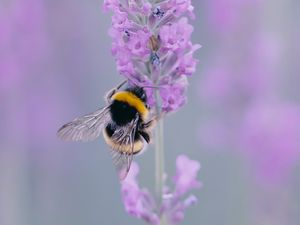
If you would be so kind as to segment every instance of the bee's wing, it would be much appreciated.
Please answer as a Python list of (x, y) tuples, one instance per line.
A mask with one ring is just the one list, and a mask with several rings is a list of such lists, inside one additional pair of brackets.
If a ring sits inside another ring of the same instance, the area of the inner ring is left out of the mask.
[[(117, 148), (116, 149), (112, 149), (112, 152), (113, 162), (117, 170), (120, 179), (123, 180), (125, 179), (130, 169), (131, 164), (133, 159), (134, 149), (134, 138), (137, 130), (138, 120), (138, 116), (136, 116), (136, 117), (132, 122), (125, 126), (120, 128), (115, 131), (112, 137), (115, 141), (119, 143)], [(122, 146), (128, 146), (129, 144), (130, 148), (127, 152), (122, 151)]]
[(106, 124), (107, 124), (110, 119), (109, 109), (109, 105), (105, 107), (100, 109), (92, 113), (79, 117), (68, 123), (64, 125), (59, 129), (57, 133), (60, 138), (67, 141), (91, 141), (95, 139), (101, 134), (102, 130)]

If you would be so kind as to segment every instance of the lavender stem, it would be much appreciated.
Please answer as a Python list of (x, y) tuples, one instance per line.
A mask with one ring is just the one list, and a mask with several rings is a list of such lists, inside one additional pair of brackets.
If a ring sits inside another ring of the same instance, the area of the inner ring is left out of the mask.
[[(155, 184), (156, 196), (159, 208), (161, 208), (161, 206), (163, 199), (164, 175), (165, 174), (164, 169), (164, 137), (163, 118), (159, 119), (156, 126), (155, 135)], [(156, 101), (156, 112), (158, 115), (161, 114), (161, 108), (158, 102), (160, 101)], [(167, 223), (162, 214), (161, 221), (161, 225), (167, 225)], [(157, 98), (159, 94), (157, 90), (156, 93)]]
[(164, 175), (164, 155), (163, 136), (163, 119), (159, 120), (156, 127), (155, 136), (155, 167), (156, 187), (156, 192), (158, 203), (161, 204), (162, 202), (163, 189), (164, 181), (163, 177)]

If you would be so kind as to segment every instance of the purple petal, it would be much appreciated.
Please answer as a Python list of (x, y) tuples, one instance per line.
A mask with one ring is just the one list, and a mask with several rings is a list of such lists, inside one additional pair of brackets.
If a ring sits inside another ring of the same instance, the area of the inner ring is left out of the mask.
[(202, 185), (201, 184), (197, 179), (198, 172), (200, 169), (200, 163), (197, 161), (189, 159), (188, 157), (184, 155), (180, 155), (179, 157), (178, 155), (176, 162), (176, 166), (177, 170), (175, 175), (174, 180), (176, 187), (176, 191), (175, 189), (176, 194), (180, 196), (184, 194), (190, 190), (194, 188), (198, 188)]
[(121, 181), (122, 189), (122, 196), (125, 209), (127, 213), (138, 218), (140, 218), (151, 224), (155, 225), (159, 225), (159, 219), (157, 215), (153, 212), (155, 207), (154, 199), (147, 190), (140, 188), (137, 179), (139, 172), (139, 168), (137, 163), (132, 162), (130, 170), (125, 180)]

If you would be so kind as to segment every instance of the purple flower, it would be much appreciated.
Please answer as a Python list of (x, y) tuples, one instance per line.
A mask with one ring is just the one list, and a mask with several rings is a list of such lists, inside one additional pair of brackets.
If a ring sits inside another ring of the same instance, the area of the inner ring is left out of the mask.
[(113, 10), (113, 11), (117, 9), (119, 5), (119, 0), (104, 0), (104, 2), (103, 7), (105, 11), (112, 10)]
[(187, 156), (183, 155), (181, 155), (177, 157), (176, 164), (176, 169), (177, 167), (175, 178), (174, 176), (174, 181), (176, 185), (175, 192), (178, 195), (182, 195), (194, 188), (199, 188), (201, 184), (197, 180), (197, 175), (200, 168), (200, 166), (199, 162), (192, 160), (190, 160)]
[(300, 156), (300, 107), (295, 104), (275, 102), (276, 103), (264, 102), (253, 104), (246, 114), (241, 127), (241, 150), (248, 156), (260, 182), (273, 184), (280, 183), (287, 178), (290, 173), (290, 170), (293, 169)]
[[(208, 19), (211, 24), (211, 26), (215, 31), (220, 32), (229, 33), (234, 32), (234, 29), (239, 25), (240, 21), (240, 17), (244, 15), (245, 9), (249, 9), (251, 6), (255, 6), (259, 0), (246, 0), (242, 1), (238, 0), (215, 0), (213, 1), (207, 1), (206, 3), (206, 7), (208, 12)], [(232, 32), (227, 32), (230, 31)]]
[(200, 45), (194, 45), (188, 53), (183, 56), (179, 62), (177, 69), (176, 67), (178, 75), (182, 75), (191, 76), (196, 70), (196, 65), (198, 62), (198, 60), (194, 58), (193, 57), (193, 53), (201, 47)]
[(191, 0), (170, 0), (162, 3), (162, 8), (171, 12), (178, 17), (186, 13), (192, 18), (196, 17), (195, 16), (193, 12), (194, 8), (191, 3)]
[(164, 212), (165, 216), (170, 224), (173, 225), (180, 223), (184, 218), (184, 214), (185, 210), (191, 206), (196, 204), (198, 201), (197, 197), (193, 196), (195, 195), (190, 195), (190, 196), (183, 200), (180, 200), (180, 198), (172, 197), (165, 199), (163, 203), (163, 209), (162, 211)]
[(133, 57), (139, 57), (144, 58), (145, 56), (149, 57), (150, 51), (150, 50), (148, 47), (148, 43), (151, 35), (149, 30), (145, 29), (141, 30), (137, 30), (139, 31), (135, 32), (136, 33), (128, 31), (128, 33), (129, 37), (127, 42), (126, 45), (128, 47), (128, 51), (130, 51)]
[[(187, 208), (197, 203), (198, 199), (193, 195), (187, 197), (183, 197), (186, 193), (193, 189), (201, 187), (201, 183), (197, 180), (198, 171), (200, 170), (200, 163), (194, 160), (189, 159), (186, 155), (179, 155), (176, 160), (176, 174), (173, 179), (175, 186), (175, 191), (171, 192), (166, 191), (164, 200), (162, 206), (162, 211), (165, 216), (170, 224), (174, 225), (180, 223), (184, 218), (184, 213)], [(168, 188), (165, 189), (168, 190)]]
[[(186, 77), (182, 77), (182, 78), (176, 81), (176, 83), (173, 81), (169, 79), (164, 79), (160, 84), (164, 87), (160, 89), (160, 93), (162, 100), (162, 109), (166, 112), (176, 111), (180, 107), (185, 104), (186, 100), (185, 92), (186, 92), (187, 85), (187, 81)], [(168, 78), (170, 77), (165, 77)]]
[[(208, 68), (205, 77), (201, 82), (200, 95), (207, 102), (202, 102), (208, 110), (207, 114), (212, 115), (210, 121), (206, 120), (206, 125), (201, 124), (200, 132), (202, 145), (204, 143), (211, 148), (238, 150), (251, 164), (252, 171), (259, 184), (274, 186), (283, 185), (291, 173), (296, 161), (300, 156), (300, 149), (299, 109), (295, 104), (282, 101), (280, 93), (284, 93), (284, 86), (289, 86), (286, 79), (278, 71), (282, 71), (280, 65), (283, 55), (284, 44), (277, 36), (271, 35), (261, 26), (251, 26), (251, 32), (246, 32), (250, 29), (243, 23), (248, 20), (252, 24), (260, 24), (255, 10), (262, 5), (257, 0), (243, 2), (235, 0), (226, 1), (219, 0), (214, 2), (209, 2), (209, 15), (215, 18), (221, 32), (223, 28), (227, 33), (218, 33), (219, 44), (216, 52), (211, 54), (215, 56)], [(236, 38), (228, 38), (228, 34), (236, 33)], [(224, 8), (225, 3), (228, 8)], [(248, 45), (244, 43), (252, 43)]]
[(177, 23), (175, 23), (168, 25), (163, 26), (160, 30), (159, 37), (160, 35), (161, 40), (162, 48), (167, 50), (170, 51), (176, 52), (185, 51), (188, 47), (188, 49), (192, 46), (190, 39), (191, 35), (193, 31), (193, 27), (188, 23), (188, 19), (186, 17), (182, 17)]
[(0, 68), (1, 73), (0, 78), (0, 94), (4, 91), (13, 89), (25, 79), (33, 74), (33, 68), (37, 68), (40, 63), (47, 57), (45, 57), (48, 53), (48, 38), (45, 31), (45, 23), (44, 16), (45, 10), (42, 2), (35, 0), (29, 0), (25, 3), (24, 1), (16, 1), (6, 4), (5, 7), (0, 7), (0, 25), (1, 29), (0, 44), (1, 53)]
[(185, 197), (183, 196), (192, 189), (200, 187), (200, 182), (196, 180), (200, 165), (197, 161), (191, 160), (186, 155), (181, 155), (177, 157), (176, 164), (176, 174), (173, 180), (175, 185), (175, 189), (172, 193), (169, 187), (165, 186), (165, 191), (162, 204), (159, 206), (149, 192), (145, 189), (140, 188), (138, 184), (137, 177), (139, 173), (139, 168), (137, 163), (133, 162), (131, 166), (131, 170), (126, 178), (122, 183), (122, 196), (125, 208), (125, 209), (129, 214), (145, 221), (150, 224), (156, 225), (160, 225), (160, 218), (166, 218), (170, 225), (178, 224), (184, 217), (184, 211), (189, 207), (197, 203), (197, 198), (192, 195)]
[[(181, 107), (186, 101), (185, 91), (187, 86), (187, 81), (185, 77), (192, 75), (195, 71), (197, 60), (193, 58), (193, 54), (199, 47), (199, 45), (193, 45), (190, 39), (193, 31), (193, 26), (188, 23), (188, 18), (185, 17), (179, 18), (186, 14), (193, 17), (193, 7), (190, 0), (177, 0), (161, 1), (154, 3), (144, 0), (136, 1), (128, 0), (124, 1), (114, 0), (104, 0), (104, 10), (111, 10), (115, 13), (112, 18), (112, 26), (109, 33), (112, 38), (112, 53), (116, 60), (117, 70), (133, 84), (142, 86), (159, 86), (158, 95), (158, 102), (162, 102), (162, 107), (163, 111), (168, 112), (175, 111)], [(147, 90), (148, 103), (152, 108), (156, 103), (153, 91)]]
[(125, 180), (122, 183), (122, 196), (125, 208), (127, 212), (131, 215), (144, 220), (149, 223), (155, 225), (159, 225), (159, 217), (153, 212), (156, 206), (154, 200), (147, 190), (140, 189), (136, 178), (139, 172), (139, 168), (137, 163), (133, 162), (129, 173)]

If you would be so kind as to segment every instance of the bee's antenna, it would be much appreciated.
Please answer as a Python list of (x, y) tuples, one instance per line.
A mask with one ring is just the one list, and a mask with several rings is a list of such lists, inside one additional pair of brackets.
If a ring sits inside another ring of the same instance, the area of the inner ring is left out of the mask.
[[(140, 85), (136, 83), (133, 79), (128, 78), (128, 81), (132, 82), (134, 85), (139, 86), (142, 88), (149, 88), (156, 89), (163, 88), (163, 86), (159, 86), (145, 85)], [(126, 83), (126, 82), (127, 81), (123, 82)]]
[(121, 87), (127, 83), (127, 80), (124, 81), (117, 86), (116, 88), (117, 90), (121, 88)]
[(161, 86), (142, 86), (142, 88), (151, 88), (155, 89), (164, 88)]

